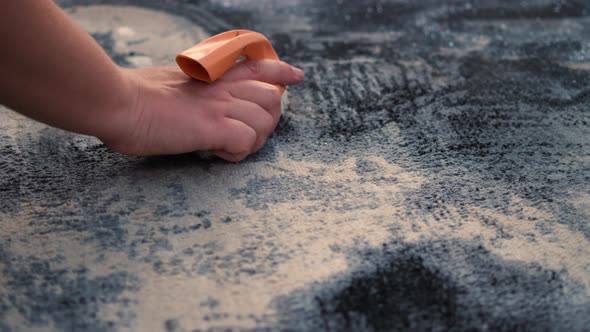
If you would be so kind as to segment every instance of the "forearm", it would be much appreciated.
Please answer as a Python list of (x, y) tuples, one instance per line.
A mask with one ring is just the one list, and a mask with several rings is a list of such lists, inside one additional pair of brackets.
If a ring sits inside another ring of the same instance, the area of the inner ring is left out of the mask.
[(123, 73), (109, 58), (101, 48), (90, 36), (74, 23), (50, 0), (0, 0), (0, 43), (2, 47), (0, 54), (0, 103), (39, 121), (67, 130), (100, 137), (108, 136), (110, 132), (116, 131), (116, 113), (131, 105), (133, 92)]

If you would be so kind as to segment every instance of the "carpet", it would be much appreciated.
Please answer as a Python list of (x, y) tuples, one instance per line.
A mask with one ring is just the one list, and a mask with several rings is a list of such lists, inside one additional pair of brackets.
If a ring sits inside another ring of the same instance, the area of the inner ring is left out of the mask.
[(97, 39), (118, 64), (128, 67), (169, 64), (173, 55), (207, 36), (235, 28), (253, 29), (268, 35), (282, 59), (306, 70), (305, 83), (288, 89), (289, 99), (279, 126), (262, 151), (237, 164), (202, 158), (197, 154), (139, 159), (115, 154), (92, 138), (71, 134), (33, 122), (5, 108), (0, 109), (0, 331), (589, 331), (590, 319), (590, 2), (579, 0), (468, 1), (410, 0), (259, 0), (113, 1), (59, 0), (59, 4)]

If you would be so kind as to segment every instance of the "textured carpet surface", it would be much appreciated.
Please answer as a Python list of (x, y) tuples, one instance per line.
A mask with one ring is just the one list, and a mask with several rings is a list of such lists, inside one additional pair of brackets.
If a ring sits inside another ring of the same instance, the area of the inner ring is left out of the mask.
[[(590, 322), (590, 5), (587, 1), (444, 1), (310, 0), (64, 1), (58, 2), (101, 43), (117, 63), (126, 66), (169, 64), (173, 55), (208, 35), (234, 28), (256, 29), (269, 36), (282, 58), (306, 70), (306, 83), (289, 89), (289, 102), (278, 130), (260, 153), (239, 164), (200, 159), (197, 155), (134, 159), (112, 153), (93, 139), (45, 127), (5, 109), (0, 109), (0, 331), (415, 331), (588, 331)], [(114, 3), (137, 7), (110, 7)]]

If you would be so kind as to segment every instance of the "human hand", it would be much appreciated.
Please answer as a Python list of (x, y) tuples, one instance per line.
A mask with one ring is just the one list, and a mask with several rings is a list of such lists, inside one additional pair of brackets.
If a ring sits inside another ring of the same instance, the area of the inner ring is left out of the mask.
[(299, 84), (303, 79), (303, 72), (283, 62), (271, 60), (257, 60), (239, 62), (217, 81), (211, 84), (204, 83), (190, 78), (177, 68), (158, 68), (122, 69), (131, 87), (129, 96), (130, 104), (114, 116), (111, 130), (104, 137), (99, 137), (108, 147), (117, 152), (129, 155), (147, 155), (176, 154), (197, 151), (208, 151), (219, 157), (232, 162), (240, 161), (261, 148), (278, 123), (281, 113), (281, 93), (275, 84), (286, 85)]

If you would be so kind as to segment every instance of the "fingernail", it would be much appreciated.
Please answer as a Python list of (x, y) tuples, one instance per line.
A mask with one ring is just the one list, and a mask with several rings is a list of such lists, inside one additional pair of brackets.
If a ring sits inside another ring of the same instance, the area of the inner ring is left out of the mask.
[(292, 66), (294, 73), (294, 79), (298, 80), (298, 81), (303, 79), (304, 77), (304, 72), (300, 69), (293, 67)]

